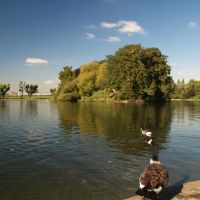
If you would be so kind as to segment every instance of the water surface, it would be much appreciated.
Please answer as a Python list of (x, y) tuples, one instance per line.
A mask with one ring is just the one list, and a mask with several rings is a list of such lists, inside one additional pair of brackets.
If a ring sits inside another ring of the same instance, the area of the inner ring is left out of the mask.
[(183, 180), (192, 180), (200, 178), (199, 167), (200, 160), (199, 147), (200, 136), (199, 132), (200, 128), (200, 103), (190, 102), (174, 102), (163, 105), (140, 105), (118, 104), (90, 103), (56, 103), (52, 101), (39, 100), (35, 101), (17, 100), (0, 100), (0, 199), (5, 200), (13, 199), (20, 200), (79, 200), (118, 200), (133, 196), (138, 184), (138, 177), (151, 156), (150, 147), (146, 145), (143, 139), (139, 134), (141, 127), (151, 128), (154, 132), (159, 143), (159, 157), (169, 170), (170, 176), (170, 184)]

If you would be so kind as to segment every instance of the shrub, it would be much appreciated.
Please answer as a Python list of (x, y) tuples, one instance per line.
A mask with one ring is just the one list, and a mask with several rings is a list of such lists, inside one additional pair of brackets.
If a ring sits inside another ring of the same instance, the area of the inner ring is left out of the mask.
[(80, 98), (80, 94), (79, 96), (78, 92), (74, 91), (74, 92), (62, 94), (59, 95), (57, 99), (59, 101), (78, 101)]

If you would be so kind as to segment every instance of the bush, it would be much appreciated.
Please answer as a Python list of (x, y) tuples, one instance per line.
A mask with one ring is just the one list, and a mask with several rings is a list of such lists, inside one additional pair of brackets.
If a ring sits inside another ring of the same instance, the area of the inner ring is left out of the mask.
[(82, 96), (81, 101), (85, 101), (98, 102), (113, 101), (111, 100), (113, 99), (109, 98), (110, 92), (106, 89), (104, 90), (99, 90), (92, 95), (93, 96), (87, 97), (83, 97)]
[(117, 94), (117, 99), (120, 100), (127, 100), (134, 99), (135, 95), (130, 85), (130, 83), (125, 83), (122, 87), (118, 95)]
[(57, 99), (59, 101), (78, 101), (80, 98), (80, 94), (79, 96), (78, 92), (72, 92), (70, 93), (60, 94)]

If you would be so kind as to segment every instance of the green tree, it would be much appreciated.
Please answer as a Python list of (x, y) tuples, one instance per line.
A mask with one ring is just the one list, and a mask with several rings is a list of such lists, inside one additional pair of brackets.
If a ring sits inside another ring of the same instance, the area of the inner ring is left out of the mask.
[(59, 74), (59, 78), (61, 82), (62, 85), (66, 82), (73, 80), (75, 75), (74, 74), (71, 66), (64, 66), (63, 69)]
[(200, 81), (199, 81), (192, 79), (185, 85), (185, 92), (187, 96), (187, 98), (200, 98)]
[(195, 81), (195, 96), (199, 98), (200, 98), (200, 81)]
[[(111, 98), (124, 100), (125, 99), (139, 99), (152, 101), (162, 101), (169, 100), (174, 91), (175, 85), (170, 74), (171, 69), (167, 62), (167, 56), (163, 55), (158, 48), (145, 48), (138, 44), (133, 44), (131, 45), (127, 45), (117, 50), (114, 55), (109, 55), (106, 60), (100, 61), (95, 61), (84, 64), (78, 69), (74, 70), (69, 66), (65, 66), (59, 74), (60, 83), (56, 95), (62, 99), (71, 99), (71, 96), (75, 94), (75, 97), (81, 95), (81, 97), (90, 97), (101, 98), (101, 95)], [(72, 100), (77, 99), (73, 97)]]
[(77, 76), (79, 75), (80, 71), (80, 69), (79, 68), (74, 70), (69, 66), (65, 66), (61, 72), (59, 74), (59, 78), (61, 82), (60, 83), (57, 91), (54, 96), (54, 98), (59, 100), (62, 101), (62, 100), (67, 101), (76, 101), (81, 98), (80, 97), (77, 85)]
[(98, 69), (96, 73), (95, 88), (99, 90), (99, 89), (101, 90), (105, 89), (108, 85), (108, 67), (107, 62), (103, 61), (99, 63), (99, 65)]
[(81, 66), (80, 69), (80, 73), (77, 79), (77, 83), (78, 87), (80, 90), (82, 96), (91, 96), (94, 92), (96, 90), (95, 81), (96, 83), (97, 72), (99, 68), (99, 62), (95, 61), (88, 63)]
[(20, 81), (19, 86), (19, 90), (21, 93), (21, 98), (23, 98), (23, 94), (25, 90), (26, 82)]
[[(149, 100), (168, 100), (172, 93), (174, 88), (174, 84), (171, 76), (170, 75), (170, 66), (167, 65), (167, 57), (161, 54), (160, 50), (156, 48), (144, 48), (139, 45), (128, 45), (122, 48), (121, 48), (113, 55), (107, 56), (108, 67), (109, 75), (109, 79), (110, 87), (119, 91), (119, 95), (121, 92), (120, 98), (123, 99), (127, 98), (129, 95), (129, 98)], [(127, 96), (126, 93), (126, 87), (128, 94)]]
[(30, 98), (31, 98), (31, 97), (33, 94), (38, 92), (38, 85), (34, 85), (30, 84), (32, 85), (27, 84), (25, 87), (25, 90)]
[(4, 99), (5, 97), (5, 96), (8, 90), (9, 92), (10, 88), (10, 84), (8, 84), (0, 83), (0, 97), (1, 95)]
[(54, 95), (56, 92), (56, 88), (51, 88), (50, 91), (51, 95)]
[(185, 88), (185, 82), (183, 78), (180, 82), (180, 80), (177, 81), (177, 87), (180, 93), (183, 93)]
[[(174, 88), (174, 83), (172, 77), (170, 76), (170, 72), (171, 70), (169, 65), (167, 65), (167, 56), (161, 54), (160, 50), (156, 48), (148, 48), (143, 50), (142, 62), (144, 65), (147, 72), (147, 74), (146, 72), (147, 77), (145, 81), (145, 95), (150, 97), (147, 97), (154, 100), (166, 100), (170, 99), (171, 95), (173, 94)], [(151, 91), (153, 87), (153, 92), (149, 94), (149, 88)]]

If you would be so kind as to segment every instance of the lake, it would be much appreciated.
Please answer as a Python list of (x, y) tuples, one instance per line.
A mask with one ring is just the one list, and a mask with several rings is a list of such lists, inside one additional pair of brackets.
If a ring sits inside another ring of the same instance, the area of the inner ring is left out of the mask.
[(170, 176), (170, 184), (182, 181), (196, 180), (200, 178), (200, 171), (199, 167), (200, 161), (200, 103), (196, 102), (173, 102), (162, 105), (155, 105), (147, 104), (143, 105), (100, 103), (56, 103), (52, 101), (40, 100), (0, 100), (0, 200), (102, 200), (120, 200), (133, 196), (138, 185), (138, 177), (145, 165), (147, 165), (151, 156), (150, 146), (148, 146), (140, 135), (140, 128), (150, 128), (154, 133), (159, 144), (159, 156), (161, 161), (168, 169)]

